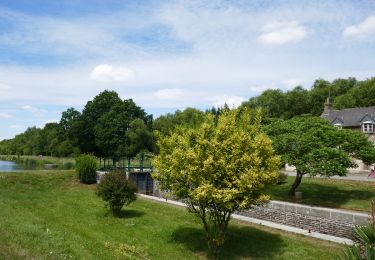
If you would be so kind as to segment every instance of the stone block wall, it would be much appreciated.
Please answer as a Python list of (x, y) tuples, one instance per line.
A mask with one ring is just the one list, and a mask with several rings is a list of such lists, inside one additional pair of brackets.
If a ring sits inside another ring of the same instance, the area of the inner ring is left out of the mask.
[(362, 225), (368, 223), (370, 216), (369, 214), (333, 209), (309, 206), (293, 203), (278, 201), (269, 201), (271, 202), (262, 207), (256, 206), (249, 210), (238, 212), (238, 214), (262, 220), (265, 220), (306, 230), (334, 236), (352, 239), (354, 238), (353, 227), (356, 225)]

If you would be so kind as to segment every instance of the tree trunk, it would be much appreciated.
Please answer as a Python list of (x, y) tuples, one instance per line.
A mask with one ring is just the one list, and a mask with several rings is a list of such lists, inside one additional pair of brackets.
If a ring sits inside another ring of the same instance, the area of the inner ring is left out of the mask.
[(117, 206), (110, 206), (110, 210), (111, 210), (113, 216), (115, 217), (119, 217), (121, 214), (122, 205), (121, 207)]
[(302, 180), (303, 174), (302, 172), (301, 174), (301, 172), (297, 170), (297, 174), (294, 182), (289, 192), (289, 196), (295, 196), (295, 192), (297, 188), (298, 188)]
[(232, 213), (221, 212), (219, 211), (215, 213), (211, 212), (212, 215), (215, 215), (207, 225), (205, 228), (206, 230), (206, 234), (208, 245), (208, 255), (207, 255), (209, 259), (218, 259), (222, 247), (225, 241), (226, 233), (231, 214)]
[(224, 243), (227, 229), (231, 216), (233, 212), (223, 211), (219, 209), (215, 205), (209, 210), (206, 209), (206, 205), (198, 205), (196, 206), (192, 203), (188, 203), (188, 207), (189, 211), (194, 213), (198, 215), (202, 221), (206, 234), (208, 245), (208, 253), (207, 257), (210, 259), (218, 259), (220, 251)]

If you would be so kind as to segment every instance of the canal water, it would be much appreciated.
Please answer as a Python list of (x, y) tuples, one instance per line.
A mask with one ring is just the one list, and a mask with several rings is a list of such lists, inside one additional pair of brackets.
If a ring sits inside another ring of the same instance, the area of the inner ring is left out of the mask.
[(21, 168), (17, 163), (9, 161), (4, 161), (0, 160), (0, 172), (8, 172), (17, 171), (21, 170)]

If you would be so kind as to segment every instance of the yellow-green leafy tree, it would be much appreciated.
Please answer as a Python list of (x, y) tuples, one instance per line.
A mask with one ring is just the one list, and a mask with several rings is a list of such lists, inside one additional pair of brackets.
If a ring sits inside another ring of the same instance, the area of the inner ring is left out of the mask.
[(168, 136), (158, 136), (158, 142), (159, 154), (155, 157), (153, 162), (156, 170), (154, 176), (160, 183), (161, 188), (170, 191), (176, 198), (185, 200), (190, 212), (195, 213), (202, 221), (208, 242), (209, 256), (216, 258), (224, 242), (229, 220), (235, 211), (249, 208), (253, 205), (258, 205), (267, 201), (270, 197), (263, 193), (265, 186), (276, 182), (280, 161), (273, 151), (271, 140), (261, 130), (260, 124), (261, 118), (259, 111), (233, 110), (224, 112), (216, 121), (211, 114), (206, 115), (204, 121), (199, 127), (193, 128), (180, 127)]

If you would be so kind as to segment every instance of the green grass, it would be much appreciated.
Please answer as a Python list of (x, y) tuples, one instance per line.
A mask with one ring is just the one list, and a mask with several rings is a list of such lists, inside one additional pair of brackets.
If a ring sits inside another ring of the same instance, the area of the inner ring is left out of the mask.
[[(204, 235), (199, 221), (185, 209), (143, 199), (139, 199), (124, 210), (121, 218), (115, 218), (109, 215), (103, 203), (95, 194), (95, 186), (81, 185), (75, 180), (73, 171), (36, 171), (27, 173), (0, 173), (0, 259), (64, 259), (68, 258), (81, 259), (204, 259), (207, 248)], [(230, 226), (227, 240), (222, 253), (222, 259), (332, 259), (342, 252), (342, 246), (340, 245), (253, 225), (233, 222)]]
[(286, 183), (285, 183), (271, 187), (268, 192), (270, 193), (273, 199), (300, 203), (304, 204), (335, 208), (363, 211), (370, 211), (370, 203), (372, 199), (375, 199), (375, 183), (356, 181), (349, 181), (323, 178), (317, 178), (303, 177), (302, 182), (297, 190), (303, 192), (303, 198), (298, 200), (288, 196), (288, 192), (295, 178), (296, 177), (289, 176)]

